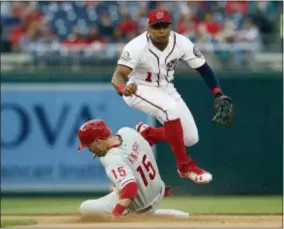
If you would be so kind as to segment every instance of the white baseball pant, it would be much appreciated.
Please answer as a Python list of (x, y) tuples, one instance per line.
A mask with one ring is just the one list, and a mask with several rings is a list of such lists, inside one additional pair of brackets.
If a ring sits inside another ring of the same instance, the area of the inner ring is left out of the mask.
[(197, 143), (199, 139), (197, 127), (195, 123), (194, 119), (189, 109), (176, 89), (172, 83), (170, 83), (165, 86), (158, 87), (142, 85), (138, 85), (138, 89), (135, 95), (129, 97), (123, 96), (124, 101), (131, 107), (156, 117), (163, 125), (165, 121), (174, 120), (180, 118), (182, 126), (184, 138), (184, 142), (186, 146), (191, 146)]
[[(119, 199), (119, 196), (115, 191), (101, 198), (97, 199), (93, 199), (84, 201), (80, 206), (79, 210), (82, 215), (87, 214), (97, 213), (98, 214), (111, 214), (116, 204)], [(180, 218), (188, 218), (189, 214), (188, 213), (177, 210), (171, 209), (155, 209), (156, 206), (160, 203), (163, 198), (163, 195), (159, 195), (161, 196), (156, 203), (152, 204), (153, 208), (147, 213), (151, 213), (155, 215), (168, 215)]]

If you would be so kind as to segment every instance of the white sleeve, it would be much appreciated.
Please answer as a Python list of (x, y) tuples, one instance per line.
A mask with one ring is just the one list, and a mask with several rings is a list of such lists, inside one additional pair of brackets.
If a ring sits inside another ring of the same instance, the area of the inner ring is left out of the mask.
[(128, 184), (135, 181), (136, 183), (136, 179), (131, 169), (128, 165), (123, 158), (123, 157), (117, 155), (110, 158), (109, 159), (105, 166), (106, 173), (108, 177), (116, 188), (116, 189), (120, 191), (121, 190)]
[(181, 44), (182, 49), (184, 50), (184, 54), (182, 59), (186, 62), (187, 62), (190, 67), (194, 69), (198, 68), (205, 64), (206, 61), (203, 55), (196, 46), (194, 46), (192, 42), (186, 37), (185, 36), (181, 36), (180, 38)]
[(118, 64), (124, 65), (129, 67), (133, 69), (136, 67), (139, 61), (139, 55), (140, 57), (139, 49), (138, 51), (135, 47), (131, 47), (134, 45), (131, 45), (127, 44), (124, 48), (118, 61)]

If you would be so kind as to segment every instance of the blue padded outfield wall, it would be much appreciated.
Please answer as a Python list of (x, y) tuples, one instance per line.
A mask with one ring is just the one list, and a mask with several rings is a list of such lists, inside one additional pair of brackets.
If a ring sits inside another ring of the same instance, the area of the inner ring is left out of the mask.
[(2, 88), (1, 121), (1, 185), (2, 191), (78, 191), (82, 190), (107, 191), (110, 185), (107, 179), (103, 168), (99, 160), (92, 160), (91, 153), (87, 150), (80, 153), (76, 150), (79, 144), (76, 138), (77, 130), (83, 122), (92, 118), (103, 118), (115, 132), (122, 126), (134, 126), (141, 121), (148, 122), (149, 118), (145, 114), (129, 108), (109, 84), (97, 84), (93, 85), (83, 84), (75, 86), (66, 84), (58, 86), (51, 84), (4, 84)]

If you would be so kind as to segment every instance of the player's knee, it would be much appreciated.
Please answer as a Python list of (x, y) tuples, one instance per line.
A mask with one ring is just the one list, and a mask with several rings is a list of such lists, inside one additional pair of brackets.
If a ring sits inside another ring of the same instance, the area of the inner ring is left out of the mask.
[(189, 134), (191, 135), (185, 136), (184, 137), (184, 142), (186, 146), (192, 146), (196, 144), (196, 142), (197, 144), (199, 140), (199, 136), (197, 131), (194, 133)]
[(79, 208), (79, 212), (82, 214), (86, 214), (95, 213), (101, 212), (101, 209), (99, 205), (95, 204), (94, 200), (87, 200), (83, 202), (82, 202)]

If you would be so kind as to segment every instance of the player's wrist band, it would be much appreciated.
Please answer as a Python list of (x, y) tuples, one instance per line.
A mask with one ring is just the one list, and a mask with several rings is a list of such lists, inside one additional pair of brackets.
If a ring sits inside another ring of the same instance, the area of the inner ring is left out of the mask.
[(117, 203), (112, 212), (112, 213), (114, 216), (118, 216), (122, 215), (125, 209), (126, 209), (125, 206), (121, 205), (122, 204)]
[(117, 88), (118, 92), (122, 94), (126, 86), (125, 84), (119, 84), (121, 85), (117, 85)]
[(223, 94), (222, 93), (222, 92), (220, 88), (218, 87), (215, 88), (214, 89), (213, 87), (212, 92), (215, 97)]

